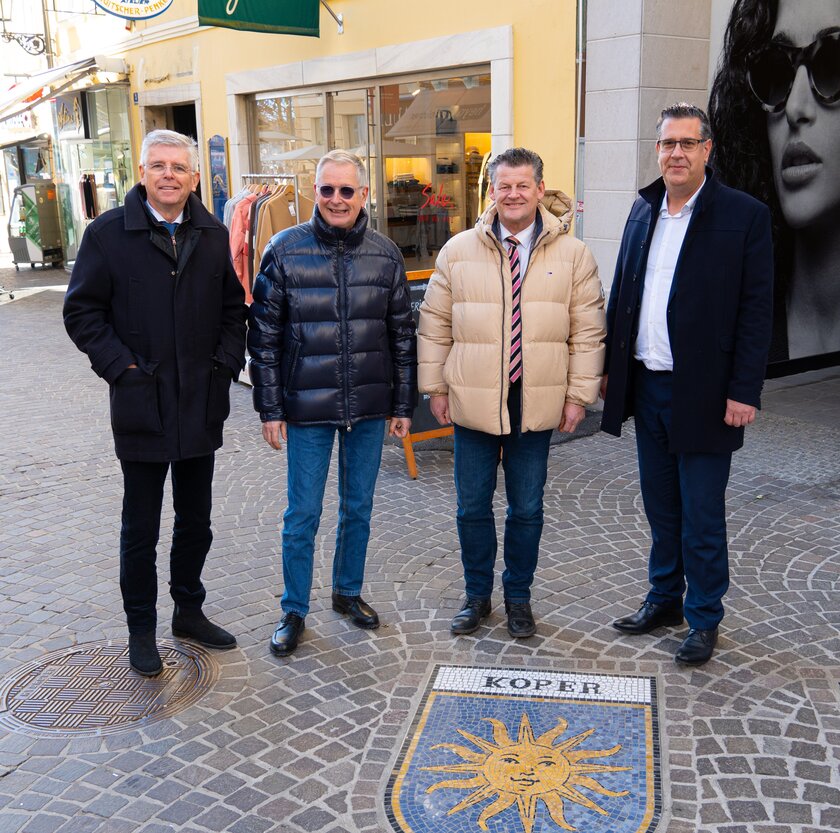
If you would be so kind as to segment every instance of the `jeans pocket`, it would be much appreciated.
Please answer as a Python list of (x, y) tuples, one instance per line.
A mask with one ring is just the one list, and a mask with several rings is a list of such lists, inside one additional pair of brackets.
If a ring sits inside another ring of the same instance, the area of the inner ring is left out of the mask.
[(157, 377), (154, 373), (137, 367), (126, 369), (111, 387), (110, 394), (112, 428), (115, 434), (163, 434), (163, 427), (160, 413)]
[(218, 425), (226, 420), (230, 412), (230, 402), (229, 391), (233, 375), (229, 367), (223, 362), (217, 359), (213, 359), (208, 393), (206, 415), (206, 425), (211, 426)]

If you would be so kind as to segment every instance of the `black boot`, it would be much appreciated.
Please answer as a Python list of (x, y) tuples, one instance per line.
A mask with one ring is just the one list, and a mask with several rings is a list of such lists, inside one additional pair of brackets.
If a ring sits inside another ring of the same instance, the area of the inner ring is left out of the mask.
[(190, 639), (206, 647), (218, 649), (227, 649), (234, 648), (237, 644), (234, 636), (222, 628), (211, 622), (200, 609), (181, 608), (176, 604), (174, 610), (172, 622), (172, 634), (177, 637)]
[(161, 658), (156, 644), (155, 631), (136, 634), (129, 634), (129, 662), (131, 669), (142, 676), (153, 677), (161, 673), (163, 669)]

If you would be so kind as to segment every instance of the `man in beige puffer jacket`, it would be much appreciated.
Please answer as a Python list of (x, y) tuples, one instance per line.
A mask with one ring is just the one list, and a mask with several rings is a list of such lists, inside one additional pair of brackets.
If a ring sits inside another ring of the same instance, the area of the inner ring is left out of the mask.
[(439, 254), (421, 309), (418, 335), (420, 391), (431, 395), (430, 408), (439, 423), (455, 425), (455, 482), (458, 501), (457, 520), (467, 598), (450, 625), (453, 634), (471, 634), (490, 613), (497, 544), (492, 504), (500, 456), (502, 461), (508, 505), (505, 525), (503, 586), (509, 633), (516, 638), (533, 636), (536, 629), (530, 606), (530, 590), (536, 566), (543, 523), (543, 498), (551, 431), (573, 432), (585, 415), (585, 406), (596, 401), (603, 367), (605, 327), (604, 299), (595, 261), (586, 245), (568, 234), (571, 209), (565, 194), (566, 211), (559, 220), (540, 204), (545, 192), (541, 158), (533, 151), (515, 147), (495, 157), (488, 167), (492, 204), (473, 228), (450, 239)]

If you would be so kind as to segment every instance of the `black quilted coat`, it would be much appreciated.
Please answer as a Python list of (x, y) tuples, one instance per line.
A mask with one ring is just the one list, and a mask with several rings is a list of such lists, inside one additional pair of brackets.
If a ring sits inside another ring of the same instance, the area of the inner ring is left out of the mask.
[(349, 425), (370, 418), (411, 417), (416, 403), (416, 338), (403, 259), (394, 242), (367, 227), (367, 215), (363, 210), (353, 228), (345, 231), (328, 225), (316, 210), (310, 222), (284, 230), (273, 237), (265, 251), (254, 287), (249, 319), (248, 345), (254, 404), (263, 421), (286, 421), (296, 424)]

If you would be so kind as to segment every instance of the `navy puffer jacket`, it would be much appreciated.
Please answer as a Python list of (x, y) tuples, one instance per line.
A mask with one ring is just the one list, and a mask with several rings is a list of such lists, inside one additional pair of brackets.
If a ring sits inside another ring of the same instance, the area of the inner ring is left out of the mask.
[(345, 231), (328, 225), (316, 210), (310, 222), (278, 232), (266, 248), (254, 287), (249, 319), (248, 347), (255, 408), (263, 421), (286, 421), (296, 424), (350, 425), (370, 418), (411, 417), (416, 401), (416, 338), (403, 259), (394, 242), (367, 227), (367, 215), (363, 210), (353, 228)]

